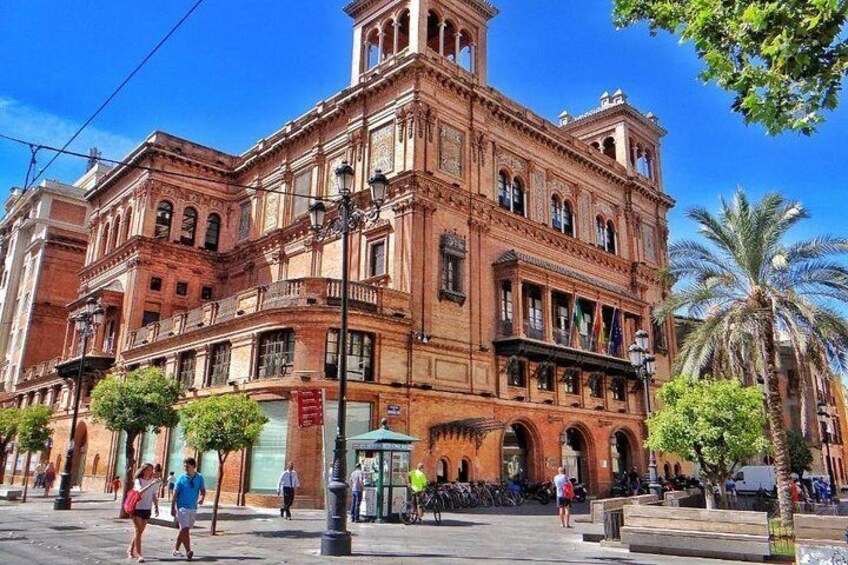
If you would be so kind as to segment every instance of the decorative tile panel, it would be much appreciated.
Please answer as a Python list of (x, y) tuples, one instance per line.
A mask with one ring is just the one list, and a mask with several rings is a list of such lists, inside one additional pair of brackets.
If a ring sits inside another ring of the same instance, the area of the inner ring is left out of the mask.
[(440, 143), (439, 146), (439, 170), (458, 177), (462, 177), (463, 171), (463, 155), (464, 137), (462, 133), (446, 125), (441, 125), (439, 132)]
[(294, 179), (293, 212), (293, 219), (308, 212), (311, 201), (309, 197), (311, 194), (312, 169), (310, 168), (296, 175)]
[(264, 228), (266, 231), (274, 229), (278, 226), (279, 198), (279, 194), (275, 192), (268, 192), (265, 197), (265, 209)]
[(581, 222), (581, 235), (584, 240), (594, 243), (594, 231), (593, 224), (594, 220), (591, 213), (591, 204), (590, 195), (584, 192), (580, 197), (579, 210), (579, 218)]
[(327, 161), (326, 172), (326, 183), (325, 194), (332, 197), (338, 195), (338, 189), (335, 176), (335, 170), (344, 162), (345, 158), (344, 154), (337, 155), (339, 156), (334, 157)]
[(394, 143), (395, 129), (394, 124), (390, 123), (372, 131), (370, 139), (370, 166), (369, 175), (373, 174), (376, 170), (380, 170), (384, 173), (388, 173), (393, 171), (394, 163)]
[(571, 198), (573, 194), (572, 187), (568, 184), (556, 178), (552, 178), (549, 182), (549, 188), (552, 193), (556, 193), (560, 194), (563, 198)]
[(645, 260), (651, 263), (656, 263), (656, 239), (654, 227), (643, 222), (642, 227), (642, 235)]
[(251, 214), (251, 203), (248, 201), (240, 204), (240, 214), (238, 232), (238, 241), (242, 241), (247, 240), (250, 234)]
[(498, 166), (505, 165), (511, 170), (513, 174), (523, 173), (526, 172), (527, 166), (526, 161), (512, 154), (505, 151), (499, 151), (497, 155)]
[(542, 223), (547, 223), (546, 218), (546, 210), (549, 204), (550, 199), (545, 189), (545, 179), (544, 172), (540, 171), (535, 171), (533, 174), (533, 198), (535, 201), (535, 220)]

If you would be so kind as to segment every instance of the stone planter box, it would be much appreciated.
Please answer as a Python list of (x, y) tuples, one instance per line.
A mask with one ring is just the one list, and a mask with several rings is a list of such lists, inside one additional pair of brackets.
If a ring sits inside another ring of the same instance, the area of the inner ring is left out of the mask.
[(624, 506), (624, 525), (621, 530), (621, 542), (632, 552), (666, 554), (670, 555), (740, 560), (744, 561), (763, 562), (770, 554), (769, 530), (767, 513), (667, 507), (661, 506), (632, 506)]

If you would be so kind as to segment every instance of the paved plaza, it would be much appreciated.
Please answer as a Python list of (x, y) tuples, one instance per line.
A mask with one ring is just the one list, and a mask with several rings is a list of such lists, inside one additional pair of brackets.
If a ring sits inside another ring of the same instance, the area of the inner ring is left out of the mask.
[[(273, 510), (222, 506), (219, 524), (222, 534), (213, 537), (209, 533), (210, 508), (201, 511), (194, 537), (197, 563), (257, 563), (293, 564), (344, 563), (439, 565), (486, 562), (496, 564), (588, 564), (655, 565), (677, 563), (692, 565), (729, 565), (733, 562), (631, 554), (623, 549), (582, 542), (581, 531), (588, 525), (578, 523), (575, 529), (563, 531), (552, 514), (555, 506), (524, 505), (513, 512), (507, 509), (478, 510), (445, 514), (442, 525), (407, 526), (392, 524), (352, 524), (354, 557), (330, 559), (317, 555), (320, 539), (325, 523), (323, 511), (295, 509), (293, 521), (281, 521)], [(86, 494), (74, 501), (74, 511), (53, 512), (52, 499), (32, 498), (26, 503), (0, 501), (0, 563), (7, 565), (128, 563), (124, 553), (130, 539), (131, 523), (116, 519), (118, 504), (104, 495)], [(176, 531), (165, 520), (152, 522), (144, 536), (144, 554), (149, 563), (184, 561), (170, 556)]]

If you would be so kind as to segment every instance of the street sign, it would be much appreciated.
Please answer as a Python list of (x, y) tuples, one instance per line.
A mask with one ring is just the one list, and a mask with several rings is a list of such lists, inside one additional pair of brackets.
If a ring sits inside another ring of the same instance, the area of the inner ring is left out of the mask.
[(401, 406), (399, 405), (395, 405), (391, 404), (387, 406), (387, 415), (390, 416), (400, 416), (401, 414)]
[(322, 426), (324, 412), (322, 391), (319, 389), (307, 389), (296, 392), (297, 399), (298, 425), (299, 428), (308, 428), (314, 426)]

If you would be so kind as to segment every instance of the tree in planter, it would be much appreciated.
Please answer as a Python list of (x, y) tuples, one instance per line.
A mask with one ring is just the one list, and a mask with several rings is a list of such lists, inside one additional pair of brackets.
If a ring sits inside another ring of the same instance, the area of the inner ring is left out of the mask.
[[(173, 427), (179, 422), (179, 415), (173, 406), (179, 400), (181, 392), (180, 385), (173, 379), (167, 377), (161, 369), (154, 367), (133, 370), (123, 379), (118, 375), (109, 375), (99, 383), (92, 392), (91, 411), (95, 422), (103, 424), (109, 431), (126, 433), (126, 469), (124, 469), (124, 497), (133, 483), (132, 473), (136, 464), (134, 444), (137, 437), (152, 428), (158, 433), (159, 429)], [(122, 504), (120, 517), (125, 517)]]
[(700, 466), (701, 472), (707, 483), (706, 502), (708, 509), (715, 509), (714, 487), (719, 486), (723, 503), (726, 504), (725, 481), (731, 476), (740, 462), (767, 449), (768, 443), (764, 435), (766, 419), (760, 390), (756, 387), (745, 387), (737, 380), (693, 379), (680, 375), (659, 389), (658, 395), (663, 406), (647, 420), (648, 432), (647, 446), (657, 451), (673, 453)]
[(841, 0), (615, 0), (614, 19), (617, 26), (629, 26), (641, 21), (647, 22), (653, 35), (658, 29), (679, 35), (682, 41), (691, 41), (697, 54), (706, 65), (700, 76), (705, 81), (715, 81), (721, 88), (734, 94), (733, 110), (742, 114), (746, 122), (762, 123), (772, 135), (788, 130), (810, 135), (823, 119), (823, 112), (837, 108), (848, 65), (848, 43), (844, 31), (848, 18), (848, 3)]
[(797, 475), (799, 480), (803, 479), (804, 472), (811, 470), (813, 460), (813, 455), (803, 435), (791, 430), (787, 434), (790, 468), (791, 472)]
[(22, 502), (26, 502), (28, 486), (29, 471), (32, 453), (44, 450), (46, 445), (52, 434), (52, 429), (49, 427), (51, 412), (47, 406), (33, 406), (20, 410), (17, 429), (17, 442), (19, 451), (25, 451), (27, 455), (24, 471), (24, 489)]
[(187, 445), (201, 452), (214, 451), (218, 454), (218, 485), (214, 497), (211, 530), (214, 536), (216, 532), (218, 507), (224, 476), (224, 463), (231, 452), (249, 448), (257, 441), (264, 425), (269, 421), (258, 403), (244, 395), (228, 395), (224, 396), (212, 396), (191, 402), (179, 411)]
[(11, 407), (7, 408), (0, 408), (0, 484), (2, 484), (4, 479), (7, 455), (7, 450), (17, 432), (20, 410), (16, 407)]

